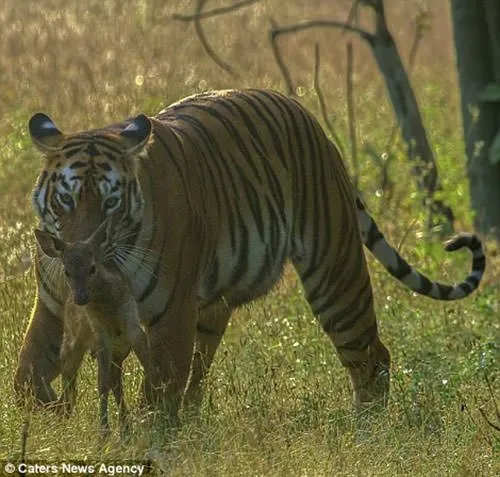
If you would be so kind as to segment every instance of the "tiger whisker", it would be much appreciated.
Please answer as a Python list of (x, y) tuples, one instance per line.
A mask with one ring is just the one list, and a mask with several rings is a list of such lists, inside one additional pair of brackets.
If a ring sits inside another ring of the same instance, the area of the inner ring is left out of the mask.
[(124, 253), (131, 257), (142, 260), (143, 262), (151, 264), (155, 264), (161, 257), (162, 259), (162, 254), (157, 253), (144, 248), (131, 248), (119, 246), (114, 250), (118, 250), (122, 253)]
[(122, 266), (122, 270), (126, 270), (129, 275), (131, 272), (129, 264), (130, 265), (136, 264), (139, 269), (142, 265), (144, 269), (146, 268), (138, 258), (132, 255), (123, 253), (122, 251), (115, 249), (112, 254), (110, 258), (114, 260), (115, 262), (119, 262)]
[(129, 261), (138, 266), (136, 267), (146, 270), (150, 275), (154, 275), (154, 271), (151, 267), (151, 262), (144, 261), (142, 257), (138, 257), (133, 253), (127, 253), (124, 251), (117, 248), (113, 254), (120, 256), (123, 261)]
[(47, 280), (55, 286), (61, 283), (62, 280), (63, 268), (59, 260), (42, 255), (41, 258), (41, 263), (46, 273)]
[[(137, 232), (126, 231), (126, 233), (121, 233), (116, 234), (113, 238), (118, 241), (127, 239), (128, 238), (135, 235), (136, 233)], [(156, 223), (154, 222), (146, 226), (142, 227), (142, 229), (141, 229), (144, 233), (148, 234), (152, 233), (154, 227)]]
[[(131, 272), (125, 261), (124, 257), (120, 255), (114, 255), (112, 258), (113, 261), (122, 273), (127, 276), (130, 276)], [(135, 280), (141, 286), (147, 285), (148, 277), (148, 276), (142, 277), (144, 278), (138, 278), (136, 275)], [(154, 273), (150, 273), (150, 276), (155, 274)]]
[(122, 244), (116, 244), (107, 251), (106, 256), (109, 256), (119, 251), (119, 252), (128, 256), (132, 257), (139, 259), (139, 254), (141, 261), (152, 263), (157, 262), (162, 256), (162, 254), (156, 252), (141, 246)]

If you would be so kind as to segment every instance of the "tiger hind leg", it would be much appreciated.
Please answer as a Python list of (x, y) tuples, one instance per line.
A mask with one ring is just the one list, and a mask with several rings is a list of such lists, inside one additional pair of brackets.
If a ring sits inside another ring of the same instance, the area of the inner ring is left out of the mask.
[[(352, 246), (345, 250), (346, 254), (354, 253), (354, 259), (350, 266), (329, 271), (325, 266), (311, 267), (302, 261), (294, 262), (302, 281), (308, 302), (322, 327), (333, 343), (341, 362), (348, 371), (353, 388), (355, 408), (359, 411), (374, 407), (386, 406), (389, 392), (389, 384), (390, 354), (379, 338), (369, 275), (361, 246), (357, 257)], [(341, 263), (350, 263), (346, 261), (341, 259)]]

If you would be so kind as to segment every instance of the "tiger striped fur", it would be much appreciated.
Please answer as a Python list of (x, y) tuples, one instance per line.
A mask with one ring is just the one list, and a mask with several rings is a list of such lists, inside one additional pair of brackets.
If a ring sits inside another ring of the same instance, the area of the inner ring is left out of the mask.
[[(486, 265), (481, 243), (475, 236), (460, 235), (447, 247), (451, 251), (465, 246), (473, 252), (472, 272), (460, 285), (448, 286), (433, 282), (412, 268), (385, 240), (353, 190), (340, 154), (313, 116), (295, 100), (268, 90), (226, 90), (194, 95), (171, 105), (152, 118), (141, 115), (117, 125), (74, 134), (63, 134), (47, 116), (38, 113), (30, 121), (31, 138), (45, 156), (45, 162), (34, 190), (33, 203), (43, 228), (65, 240), (75, 242), (89, 236), (108, 215), (117, 223), (107, 247), (115, 264), (128, 277), (149, 339), (152, 367), (148, 380), (174, 416), (184, 392), (186, 401), (196, 403), (200, 397), (200, 384), (210, 365), (233, 309), (268, 292), (279, 278), (287, 258), (293, 263), (302, 281), (309, 304), (350, 375), (358, 408), (386, 401), (389, 388), (390, 353), (379, 339), (371, 285), (362, 245), (366, 245), (393, 276), (418, 293), (440, 300), (462, 299), (478, 287)], [(50, 382), (57, 376), (66, 290), (61, 285), (61, 266), (37, 253), (38, 296), (21, 352), (15, 381), (16, 389), (32, 391), (40, 402), (50, 402), (56, 398)]]

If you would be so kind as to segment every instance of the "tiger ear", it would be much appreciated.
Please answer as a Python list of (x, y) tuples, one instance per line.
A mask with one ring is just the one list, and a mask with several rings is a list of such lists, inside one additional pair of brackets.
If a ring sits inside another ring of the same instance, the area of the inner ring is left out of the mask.
[(56, 237), (50, 233), (39, 229), (34, 229), (35, 238), (40, 248), (44, 254), (52, 258), (60, 258), (64, 252), (66, 248), (66, 243), (62, 240)]
[(130, 122), (120, 134), (124, 141), (129, 155), (136, 154), (146, 147), (151, 138), (153, 126), (150, 119), (143, 114), (141, 114), (131, 120)]
[(29, 120), (29, 132), (33, 142), (41, 152), (46, 154), (57, 150), (64, 136), (62, 132), (57, 127), (50, 117), (42, 113), (37, 113)]

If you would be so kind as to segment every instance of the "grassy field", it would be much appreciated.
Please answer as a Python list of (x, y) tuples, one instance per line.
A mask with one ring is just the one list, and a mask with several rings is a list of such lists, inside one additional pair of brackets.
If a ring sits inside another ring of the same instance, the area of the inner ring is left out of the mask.
[[(391, 393), (388, 411), (374, 417), (367, 432), (359, 433), (350, 408), (351, 392), (347, 376), (309, 310), (294, 272), (289, 269), (272, 294), (235, 314), (212, 368), (200, 418), (189, 421), (175, 433), (166, 432), (140, 411), (137, 404), (141, 373), (134, 357), (126, 360), (126, 392), (133, 411), (133, 433), (126, 441), (119, 440), (113, 404), (113, 436), (103, 449), (98, 445), (96, 367), (90, 356), (81, 371), (79, 401), (75, 415), (65, 422), (49, 414), (32, 414), (26, 457), (55, 464), (74, 459), (103, 462), (152, 459), (157, 473), (175, 476), (446, 476), (500, 476), (500, 434), (487, 423), (485, 416), (497, 423), (494, 398), (500, 405), (499, 245), (488, 241), (488, 272), (480, 291), (464, 302), (443, 304), (430, 301), (407, 292), (370, 259), (381, 334), (393, 357)], [(297, 0), (285, 2), (266, 0), (226, 17), (205, 20), (204, 27), (212, 46), (238, 73), (234, 77), (221, 71), (204, 53), (192, 26), (170, 19), (173, 12), (192, 13), (196, 1), (42, 0), (35, 2), (3, 0), (0, 5), (0, 221), (0, 448), (0, 460), (18, 460), (24, 415), (14, 404), (12, 376), (35, 294), (33, 270), (30, 264), (31, 228), (35, 223), (29, 195), (41, 163), (27, 135), (27, 120), (36, 110), (48, 113), (64, 131), (96, 127), (142, 111), (150, 114), (182, 96), (209, 88), (254, 86), (285, 89), (273, 58), (267, 35), (271, 15), (281, 24), (315, 18), (347, 19), (350, 1)], [(361, 190), (381, 229), (410, 261), (432, 277), (454, 282), (466, 275), (470, 264), (467, 254), (446, 255), (442, 250), (440, 233), (426, 231), (426, 219), (399, 141), (390, 151), (386, 150), (394, 122), (383, 84), (366, 46), (353, 37), (355, 52), (355, 90)], [(447, 2), (387, 0), (389, 18), (402, 54), (407, 59), (413, 37), (413, 19), (420, 8), (428, 8), (430, 27), (422, 40), (412, 78), (439, 165), (443, 199), (454, 208), (458, 229), (472, 229)], [(303, 102), (319, 116), (318, 101), (312, 85), (314, 44), (320, 40), (322, 56), (321, 82), (335, 130), (348, 150), (345, 90), (345, 44), (351, 37), (335, 31), (318, 31), (290, 38), (280, 44)], [(389, 170), (393, 185), (390, 196), (381, 192), (379, 167), (363, 150), (368, 144), (391, 159)], [(211, 0), (208, 9), (225, 3)]]

